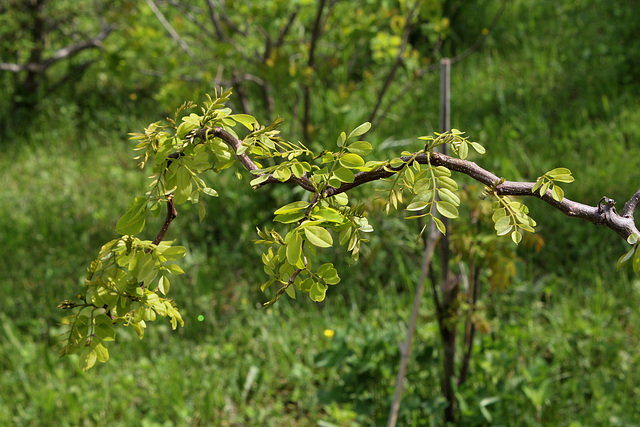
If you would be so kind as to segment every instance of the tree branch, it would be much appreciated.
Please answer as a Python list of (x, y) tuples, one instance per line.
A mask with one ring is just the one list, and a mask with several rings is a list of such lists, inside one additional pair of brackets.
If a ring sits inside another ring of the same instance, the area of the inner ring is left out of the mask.
[(45, 71), (54, 64), (59, 61), (74, 56), (84, 50), (95, 48), (100, 48), (103, 40), (113, 31), (115, 27), (111, 25), (105, 25), (97, 36), (92, 39), (84, 42), (73, 45), (63, 47), (46, 59), (40, 62), (29, 62), (25, 64), (0, 63), (0, 70), (9, 71), (16, 73), (23, 71), (40, 72), (44, 72)]
[[(640, 234), (632, 215), (628, 216), (617, 214), (614, 200), (603, 197), (606, 202), (593, 206), (580, 203), (564, 198), (560, 201), (555, 200), (550, 189), (541, 196), (538, 191), (532, 192), (535, 182), (504, 181), (496, 175), (482, 168), (474, 162), (451, 157), (437, 152), (429, 154), (422, 152), (411, 156), (400, 157), (405, 163), (414, 159), (421, 164), (430, 164), (434, 166), (444, 166), (450, 170), (462, 173), (492, 189), (498, 196), (526, 196), (538, 198), (570, 217), (579, 218), (609, 228), (625, 239), (632, 234)], [(401, 170), (404, 165), (394, 167), (382, 167), (369, 171), (356, 172), (353, 183), (342, 183), (338, 188), (328, 186), (324, 196), (329, 197), (345, 192), (360, 185), (392, 176)], [(242, 142), (224, 129), (218, 127), (211, 129), (201, 129), (196, 133), (197, 137), (205, 139), (210, 135), (220, 138), (233, 148), (236, 153)], [(315, 187), (305, 174), (300, 179), (294, 176), (283, 182), (270, 175), (268, 179), (260, 184), (256, 188), (269, 184), (277, 184), (286, 183), (295, 184), (313, 193), (317, 191)], [(640, 202), (640, 189), (626, 204), (623, 212), (627, 214), (633, 211)], [(236, 156), (248, 171), (258, 170), (257, 166), (245, 153)]]
[(156, 237), (153, 241), (153, 244), (158, 245), (164, 238), (172, 222), (178, 215), (177, 211), (175, 207), (172, 194), (167, 202), (167, 214), (164, 222), (161, 228)]
[(633, 217), (635, 210), (640, 202), (640, 191), (639, 189), (625, 205), (622, 212), (622, 216), (626, 218), (633, 218)]

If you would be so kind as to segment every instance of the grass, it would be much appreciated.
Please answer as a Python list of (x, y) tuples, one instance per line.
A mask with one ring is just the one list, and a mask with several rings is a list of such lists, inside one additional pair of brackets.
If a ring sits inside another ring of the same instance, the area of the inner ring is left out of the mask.
[[(332, 289), (324, 304), (283, 300), (267, 311), (255, 307), (267, 298), (256, 288), (263, 278), (258, 250), (253, 246), (254, 227), (270, 222), (272, 209), (291, 198), (285, 188), (251, 193), (229, 173), (214, 185), (223, 196), (208, 203), (209, 218), (199, 226), (196, 212), (183, 210), (170, 237), (187, 246), (186, 275), (173, 283), (171, 293), (181, 307), (186, 325), (175, 332), (161, 320), (150, 326), (142, 342), (129, 331), (121, 332), (108, 362), (84, 374), (78, 370), (76, 357), (59, 359), (51, 346), (62, 314), (54, 306), (78, 291), (86, 268), (102, 243), (114, 237), (114, 223), (135, 194), (145, 190), (146, 178), (135, 169), (125, 132), (136, 131), (157, 118), (134, 119), (109, 110), (96, 125), (78, 128), (76, 122), (60, 123), (53, 113), (36, 118), (28, 135), (4, 145), (0, 165), (3, 202), (0, 206), (0, 417), (1, 425), (59, 425), (162, 426), (179, 425), (352, 426), (385, 424), (400, 352), (418, 273), (419, 246), (412, 244), (413, 223), (372, 213), (375, 231), (357, 266), (340, 265), (342, 284)], [(477, 336), (470, 377), (457, 391), (464, 425), (640, 425), (636, 408), (640, 393), (634, 377), (640, 366), (640, 346), (635, 325), (639, 324), (640, 281), (626, 272), (614, 272), (615, 261), (626, 249), (608, 230), (574, 221), (533, 200), (529, 204), (545, 245), (540, 253), (521, 247), (513, 285), (503, 291), (486, 292), (481, 299), (491, 332)], [(452, 75), (454, 124), (488, 147), (487, 155), (475, 161), (509, 179), (531, 179), (556, 166), (567, 166), (578, 180), (565, 188), (567, 197), (594, 205), (604, 194), (621, 202), (636, 190), (639, 175), (634, 143), (639, 136), (636, 82), (626, 80), (614, 45), (599, 54), (614, 65), (571, 71), (572, 51), (593, 66), (598, 57), (586, 55), (591, 33), (601, 32), (596, 16), (616, 11), (603, 4), (592, 10), (579, 0), (570, 4), (579, 9), (531, 6), (519, 0), (510, 6), (484, 51), (455, 66)], [(430, 299), (425, 297), (403, 396), (401, 425), (441, 425), (440, 344)], [(437, 99), (419, 87), (412, 98), (403, 101), (377, 131), (391, 142), (428, 133), (437, 116), (424, 118), (424, 110), (436, 111)], [(580, 12), (585, 36), (579, 39), (570, 19)], [(78, 111), (53, 108), (64, 117), (78, 115)]]

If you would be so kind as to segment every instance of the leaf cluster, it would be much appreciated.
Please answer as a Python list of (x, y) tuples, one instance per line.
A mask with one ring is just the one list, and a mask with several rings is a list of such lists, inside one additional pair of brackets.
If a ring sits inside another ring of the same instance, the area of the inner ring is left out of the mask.
[(535, 184), (532, 189), (533, 194), (537, 192), (541, 197), (551, 188), (553, 199), (559, 202), (564, 198), (564, 190), (556, 184), (557, 182), (570, 183), (574, 181), (574, 179), (570, 170), (566, 168), (556, 168), (546, 173), (537, 179)]
[(91, 264), (85, 281), (84, 294), (76, 296), (77, 302), (66, 301), (62, 308), (72, 308), (79, 307), (75, 314), (66, 318), (64, 323), (69, 324), (69, 329), (61, 338), (65, 343), (60, 352), (61, 356), (73, 354), (80, 352), (80, 368), (88, 371), (97, 361), (106, 362), (110, 356), (105, 343), (115, 340), (116, 334), (114, 327), (117, 323), (132, 327), (142, 340), (147, 321), (155, 320), (156, 316), (169, 317), (173, 330), (178, 324), (183, 325), (183, 320), (174, 302), (165, 298), (170, 288), (170, 276), (183, 274), (183, 270), (174, 262), (182, 258), (186, 252), (185, 248), (180, 246), (172, 246), (172, 242), (163, 242), (157, 245), (131, 236), (125, 236), (113, 240), (103, 246), (96, 260)]

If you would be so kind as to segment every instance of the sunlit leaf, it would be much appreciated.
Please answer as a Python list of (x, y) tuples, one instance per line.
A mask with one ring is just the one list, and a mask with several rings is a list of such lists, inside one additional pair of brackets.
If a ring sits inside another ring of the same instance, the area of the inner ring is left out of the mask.
[(638, 247), (634, 246), (625, 254), (618, 259), (616, 266), (617, 270), (619, 270), (626, 265), (627, 262), (632, 258), (635, 253)]
[(339, 162), (343, 167), (351, 169), (358, 168), (364, 165), (364, 162), (363, 158), (356, 154), (351, 153), (347, 153), (340, 157)]
[(366, 141), (356, 141), (348, 144), (347, 149), (349, 152), (360, 155), (361, 156), (365, 156), (372, 152), (372, 147), (370, 143)]
[(522, 232), (521, 234), (518, 230), (514, 230), (511, 234), (511, 237), (514, 242), (514, 243), (519, 244), (522, 239)]
[(312, 300), (316, 302), (320, 302), (324, 300), (326, 295), (326, 292), (328, 288), (328, 286), (324, 284), (315, 282), (317, 283), (312, 284), (309, 290), (309, 295)]
[(438, 218), (434, 216), (431, 217), (431, 218), (434, 222), (438, 230), (444, 235), (446, 235), (446, 228), (443, 222)]
[(552, 193), (553, 199), (557, 201), (562, 201), (562, 200), (564, 197), (564, 191), (559, 186), (555, 185), (553, 186)]
[(449, 218), (457, 218), (459, 215), (457, 208), (452, 204), (448, 202), (442, 201), (436, 203), (436, 208), (439, 213), (443, 216)]
[(251, 131), (253, 131), (253, 124), (258, 122), (257, 121), (253, 116), (246, 114), (237, 114), (229, 116), (229, 117), (238, 122), (242, 124), (246, 127)]
[(348, 136), (347, 139), (351, 139), (352, 137), (356, 137), (360, 136), (369, 131), (371, 127), (371, 123), (367, 122), (365, 122), (352, 131)]
[(145, 224), (145, 220), (147, 199), (144, 197), (136, 197), (130, 204), (126, 212), (119, 220), (116, 225), (116, 231), (123, 235), (135, 235), (141, 232)]
[(333, 246), (333, 240), (331, 235), (327, 229), (317, 226), (305, 226), (304, 229), (305, 235), (308, 241), (315, 246), (325, 248)]
[(341, 167), (336, 169), (333, 173), (338, 180), (342, 182), (350, 183), (354, 182), (354, 173), (349, 169), (345, 167)]
[(281, 207), (274, 212), (274, 214), (282, 214), (291, 212), (295, 212), (306, 209), (309, 205), (309, 202), (301, 201), (296, 201)]

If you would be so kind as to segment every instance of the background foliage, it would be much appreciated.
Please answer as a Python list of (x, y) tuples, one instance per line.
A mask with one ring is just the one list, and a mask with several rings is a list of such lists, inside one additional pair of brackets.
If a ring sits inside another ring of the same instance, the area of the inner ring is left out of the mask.
[[(108, 11), (107, 20), (119, 25), (98, 50), (86, 51), (74, 61), (96, 59), (85, 74), (50, 93), (38, 93), (38, 103), (21, 111), (15, 110), (16, 75), (0, 72), (1, 145), (0, 268), (1, 272), (0, 418), (13, 425), (40, 424), (59, 418), (61, 425), (103, 424), (116, 425), (377, 425), (386, 419), (399, 356), (397, 342), (403, 339), (419, 267), (420, 246), (414, 243), (415, 224), (379, 213), (368, 218), (376, 230), (354, 267), (341, 266), (341, 282), (322, 304), (283, 300), (267, 311), (255, 307), (270, 297), (257, 289), (264, 278), (254, 231), (271, 220), (273, 207), (297, 200), (284, 188), (251, 192), (246, 175), (239, 183), (232, 172), (220, 177), (225, 196), (207, 202), (208, 220), (200, 226), (196, 209), (182, 213), (169, 236), (188, 248), (184, 277), (172, 284), (173, 297), (180, 302), (186, 327), (172, 332), (168, 324), (152, 327), (142, 343), (125, 333), (107, 365), (81, 375), (74, 360), (59, 361), (49, 345), (60, 330), (57, 301), (76, 291), (101, 244), (114, 238), (114, 226), (131, 198), (147, 185), (136, 169), (126, 132), (139, 132), (148, 122), (159, 120), (183, 102), (222, 84), (244, 88), (248, 111), (264, 123), (281, 114), (288, 138), (321, 147), (368, 118), (393, 64), (409, 7), (402, 1), (333, 2), (316, 53), (315, 66), (309, 71), (309, 51), (317, 3), (271, 1), (257, 11), (253, 2), (227, 2), (226, 17), (247, 34), (225, 29), (227, 40), (219, 41), (210, 20), (205, 29), (206, 2), (157, 2), (159, 9), (195, 55), (191, 56), (170, 37), (146, 2), (122, 1)], [(626, 245), (609, 231), (569, 219), (534, 201), (529, 204), (541, 239), (528, 241), (515, 253), (507, 249), (484, 279), (482, 300), (488, 333), (479, 335), (468, 381), (457, 391), (464, 425), (492, 422), (505, 425), (637, 425), (638, 314), (640, 282), (613, 268)], [(638, 138), (638, 37), (633, 4), (579, 0), (556, 3), (513, 0), (480, 50), (452, 67), (452, 124), (488, 148), (481, 164), (501, 176), (533, 180), (543, 172), (562, 165), (572, 170), (577, 182), (565, 188), (566, 197), (594, 205), (604, 195), (622, 202), (637, 190), (640, 170), (633, 148)], [(438, 75), (426, 72), (437, 36), (445, 36), (440, 53), (454, 57), (474, 42), (502, 4), (497, 1), (424, 1), (415, 19), (405, 60), (395, 75), (384, 102), (390, 102), (415, 78), (411, 90), (397, 101), (367, 137), (379, 157), (422, 146), (415, 137), (438, 130)], [(438, 425), (443, 404), (438, 387), (440, 350), (433, 310), (425, 300), (403, 399), (401, 424)], [(29, 49), (26, 33), (2, 24), (1, 62), (17, 61), (17, 50)], [(94, 35), (99, 28), (91, 1), (69, 16), (83, 25), (61, 26)], [(492, 227), (475, 221), (476, 210), (472, 209), (456, 224), (455, 237), (476, 236)], [(298, 12), (284, 44), (265, 55), (265, 34), (280, 34), (296, 7)], [(10, 2), (1, 9), (1, 22), (22, 23), (20, 2)], [(46, 47), (51, 53), (72, 41), (53, 31)], [(71, 63), (58, 63), (49, 70), (48, 79), (64, 76)], [(378, 205), (369, 187), (358, 195), (363, 203)], [(310, 119), (304, 123), (305, 91), (309, 91)], [(273, 110), (261, 84), (268, 81)], [(72, 2), (50, 2), (63, 10)], [(469, 201), (482, 190), (470, 187)], [(47, 16), (58, 19), (52, 8)]]

